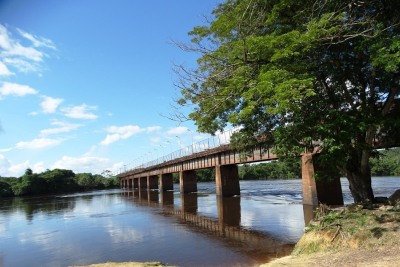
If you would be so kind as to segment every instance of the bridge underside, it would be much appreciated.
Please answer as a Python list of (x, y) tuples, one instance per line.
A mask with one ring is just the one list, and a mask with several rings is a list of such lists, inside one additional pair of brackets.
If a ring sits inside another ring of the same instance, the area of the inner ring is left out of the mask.
[[(216, 195), (221, 196), (229, 196), (240, 195), (240, 190), (238, 169), (237, 165), (239, 164), (272, 160), (279, 158), (268, 150), (261, 148), (254, 149), (245, 156), (244, 156), (230, 149), (228, 145), (214, 149), (166, 162), (160, 163), (150, 167), (138, 169), (126, 172), (119, 175), (121, 187), (124, 188), (147, 190), (159, 189), (160, 193), (173, 189), (173, 173), (179, 173), (180, 193), (189, 193), (197, 191), (197, 183), (195, 170), (209, 168), (215, 168)], [(318, 164), (315, 154), (310, 153), (302, 155), (302, 182), (303, 204), (315, 206), (321, 203), (332, 205), (343, 205), (343, 199), (339, 174), (328, 177), (331, 179), (316, 179), (317, 173), (325, 171)]]

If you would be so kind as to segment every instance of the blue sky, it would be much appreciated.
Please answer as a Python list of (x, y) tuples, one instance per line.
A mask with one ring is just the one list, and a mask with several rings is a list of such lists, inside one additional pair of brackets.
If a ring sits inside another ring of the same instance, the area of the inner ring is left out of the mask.
[(21, 176), (28, 167), (37, 172), (58, 168), (71, 169), (77, 173), (82, 172), (100, 173), (105, 170), (116, 172), (123, 168), (170, 153), (194, 141), (203, 140), (209, 136), (197, 133), (193, 122), (179, 123), (166, 118), (172, 111), (173, 100), (180, 94), (174, 84), (178, 79), (173, 70), (174, 63), (194, 66), (197, 55), (184, 52), (171, 42), (189, 43), (190, 37), (187, 33), (196, 26), (205, 24), (205, 16), (209, 16), (219, 1), (215, 0), (202, 1), (188, 0), (165, 1), (103, 0), (1, 0), (0, 8), (0, 176)]

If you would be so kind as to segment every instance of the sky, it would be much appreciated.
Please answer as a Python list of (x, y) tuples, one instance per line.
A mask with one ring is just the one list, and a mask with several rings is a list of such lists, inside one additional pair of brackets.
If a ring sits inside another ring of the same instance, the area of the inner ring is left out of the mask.
[(99, 174), (108, 169), (115, 174), (125, 169), (170, 153), (194, 142), (206, 139), (208, 135), (197, 133), (195, 124), (191, 121), (180, 123), (168, 118), (174, 110), (174, 99), (179, 98), (179, 89), (173, 84), (179, 79), (174, 71), (174, 64), (196, 67), (196, 59), (199, 55), (182, 51), (173, 42), (190, 43), (188, 32), (194, 27), (206, 24), (206, 19), (221, 1), (213, 0), (161, 0), (145, 1), (123, 0), (0, 0), (0, 177), (20, 177), (28, 167), (37, 173), (58, 168), (72, 170), (76, 173), (87, 172)]

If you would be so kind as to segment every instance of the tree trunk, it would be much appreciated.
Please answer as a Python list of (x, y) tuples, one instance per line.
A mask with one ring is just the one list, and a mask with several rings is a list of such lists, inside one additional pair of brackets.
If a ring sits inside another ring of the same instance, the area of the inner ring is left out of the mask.
[(350, 190), (354, 199), (355, 203), (368, 203), (374, 201), (374, 196), (372, 188), (370, 166), (368, 160), (370, 156), (370, 152), (368, 149), (364, 149), (360, 152), (354, 151), (347, 161), (346, 170)]

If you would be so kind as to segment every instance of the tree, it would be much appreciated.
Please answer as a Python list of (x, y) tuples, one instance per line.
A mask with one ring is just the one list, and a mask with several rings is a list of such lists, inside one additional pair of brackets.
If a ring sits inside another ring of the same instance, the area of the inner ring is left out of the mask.
[(76, 177), (77, 183), (86, 190), (96, 188), (97, 186), (97, 182), (95, 177), (90, 173), (80, 173), (76, 175)]
[[(274, 145), (277, 153), (281, 155), (297, 155), (306, 148), (313, 148), (316, 140), (322, 153), (319, 159), (328, 167), (333, 166), (336, 170), (346, 174), (355, 202), (369, 202), (374, 200), (369, 161), (375, 146), (389, 147), (400, 142), (400, 127), (399, 79), (400, 75), (400, 17), (398, 13), (400, 2), (395, 0), (346, 1), (324, 0), (228, 0), (213, 10), (213, 17), (207, 25), (196, 27), (189, 33), (193, 37), (191, 45), (180, 45), (184, 50), (201, 53), (197, 68), (193, 71), (180, 67), (178, 71), (180, 79), (181, 97), (177, 102), (182, 106), (193, 105), (194, 109), (187, 118), (194, 120), (200, 132), (214, 133), (230, 125), (241, 129), (232, 139), (233, 146), (244, 148), (262, 140), (268, 145)], [(377, 136), (380, 143), (375, 143)]]

